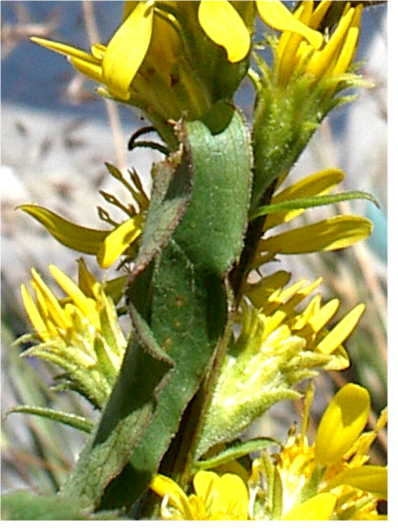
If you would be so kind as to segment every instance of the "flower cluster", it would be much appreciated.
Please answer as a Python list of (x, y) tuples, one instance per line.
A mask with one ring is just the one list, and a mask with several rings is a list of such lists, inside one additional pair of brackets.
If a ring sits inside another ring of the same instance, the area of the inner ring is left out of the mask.
[(101, 409), (106, 403), (119, 371), (127, 342), (119, 325), (114, 301), (108, 293), (112, 292), (116, 298), (124, 279), (118, 279), (112, 284), (100, 284), (88, 270), (83, 260), (79, 260), (79, 281), (78, 286), (58, 268), (49, 265), (50, 273), (68, 296), (59, 299), (33, 268), (31, 286), (35, 295), (35, 301), (25, 285), (21, 286), (22, 299), (29, 318), (36, 333), (21, 337), (22, 341), (33, 341), (37, 344), (25, 351), (24, 356), (36, 356), (60, 367), (65, 371), (63, 377), (67, 381), (57, 389), (73, 389), (83, 395), (97, 408)]
[[(316, 129), (327, 113), (333, 108), (344, 102), (350, 101), (351, 96), (337, 96), (341, 91), (354, 86), (363, 85), (362, 79), (350, 70), (358, 42), (362, 4), (351, 8), (350, 2), (346, 2), (343, 13), (329, 37), (318, 32), (322, 39), (318, 47), (298, 33), (285, 30), (279, 39), (269, 41), (275, 58), (271, 66), (259, 56), (256, 59), (261, 72), (260, 77), (256, 72), (251, 75), (257, 89), (257, 102), (254, 115), (253, 140), (256, 163), (255, 167), (252, 205), (258, 206), (271, 183), (285, 174), (293, 165)], [(301, 2), (293, 14), (297, 21), (314, 29), (321, 28), (332, 2)]]
[(161, 518), (167, 520), (384, 520), (385, 516), (378, 514), (378, 502), (387, 499), (387, 467), (368, 464), (370, 447), (387, 421), (387, 411), (382, 412), (375, 430), (363, 432), (368, 420), (370, 405), (369, 392), (357, 384), (347, 384), (338, 391), (324, 413), (318, 427), (314, 444), (308, 444), (306, 432), (309, 422), (309, 411), (314, 389), (308, 389), (301, 432), (295, 436), (293, 427), (286, 443), (279, 451), (271, 456), (265, 453), (259, 458), (254, 459), (250, 475), (242, 468), (242, 473), (227, 473), (221, 474), (211, 471), (200, 471), (193, 478), (194, 494), (187, 495), (181, 487), (169, 478), (161, 475), (156, 476), (151, 483), (151, 489), (163, 498), (160, 513)]
[(114, 34), (107, 46), (96, 43), (91, 47), (91, 54), (69, 45), (50, 41), (42, 38), (33, 38), (35, 42), (68, 57), (75, 68), (102, 85), (100, 94), (138, 107), (157, 129), (160, 135), (174, 147), (175, 139), (171, 128), (166, 124), (170, 119), (177, 120), (185, 114), (190, 119), (195, 119), (203, 115), (219, 100), (231, 98), (247, 72), (256, 7), (262, 19), (271, 27), (299, 34), (317, 50), (322, 44), (322, 35), (294, 17), (282, 2), (231, 2), (224, 0), (195, 2), (151, 1), (126, 2), (122, 24)]
[(205, 420), (200, 443), (195, 454), (198, 458), (215, 444), (234, 439), (257, 418), (275, 403), (284, 400), (298, 398), (299, 394), (294, 388), (294, 384), (316, 375), (318, 369), (341, 370), (348, 367), (349, 359), (342, 345), (355, 327), (364, 309), (363, 303), (353, 309), (329, 331), (326, 327), (337, 311), (339, 302), (335, 299), (322, 304), (320, 294), (316, 295), (303, 310), (297, 311), (296, 306), (304, 301), (321, 283), (322, 278), (306, 286), (305, 279), (285, 288), (290, 275), (282, 270), (247, 288), (247, 295), (256, 305), (243, 301), (239, 317), (240, 333), (226, 355)]
[[(265, 267), (282, 255), (341, 250), (369, 236), (372, 224), (360, 216), (338, 215), (311, 224), (276, 232), (310, 208), (346, 200), (372, 198), (363, 192), (329, 194), (344, 178), (343, 172), (333, 168), (311, 175), (282, 189), (287, 175), (327, 112), (350, 98), (340, 96), (340, 91), (363, 83), (352, 65), (358, 43), (362, 2), (344, 2), (337, 13), (331, 1), (302, 1), (291, 11), (281, 1), (184, 1), (126, 1), (122, 21), (107, 45), (94, 43), (89, 53), (69, 45), (34, 37), (34, 42), (66, 56), (77, 70), (100, 84), (99, 94), (140, 109), (166, 145), (155, 144), (167, 157), (152, 167), (153, 191), (149, 199), (135, 170), (129, 170), (129, 179), (108, 163), (108, 171), (128, 190), (133, 203), (124, 204), (114, 196), (101, 191), (102, 198), (123, 212), (124, 220), (116, 221), (99, 206), (100, 219), (113, 226), (109, 231), (81, 227), (38, 205), (19, 207), (38, 221), (62, 244), (84, 254), (94, 255), (103, 270), (118, 263), (118, 276), (110, 281), (97, 281), (81, 258), (77, 283), (55, 266), (49, 266), (52, 277), (66, 294), (60, 298), (33, 268), (30, 286), (21, 285), (22, 300), (34, 332), (19, 339), (35, 343), (23, 355), (36, 356), (63, 369), (58, 389), (78, 391), (103, 415), (60, 496), (87, 496), (92, 507), (134, 508), (142, 518), (149, 514), (168, 520), (380, 520), (378, 501), (387, 499), (387, 468), (369, 464), (369, 449), (388, 419), (383, 411), (374, 430), (364, 433), (370, 411), (370, 394), (364, 387), (349, 382), (336, 393), (323, 415), (311, 445), (308, 432), (314, 378), (320, 370), (344, 370), (351, 362), (343, 345), (356, 326), (366, 306), (359, 304), (337, 321), (338, 299), (325, 302), (315, 291), (323, 280), (290, 282), (292, 275), (283, 269), (269, 275)], [(301, 433), (293, 426), (284, 445), (270, 438), (242, 442), (244, 431), (276, 402), (302, 398), (298, 383), (310, 380), (305, 396)], [(249, 129), (240, 111), (231, 102), (246, 75), (254, 83), (253, 126)], [(119, 301), (132, 319), (128, 339), (120, 329)], [(256, 15), (269, 26), (263, 42), (255, 43)], [(141, 493), (149, 488), (163, 500), (153, 509), (153, 497), (138, 508)], [(222, 150), (235, 153), (238, 144), (244, 164), (228, 160)], [(269, 45), (274, 60), (261, 58), (259, 49)], [(213, 217), (229, 196), (219, 224)], [(258, 451), (262, 454), (250, 462), (247, 454)], [(131, 271), (119, 273), (127, 261)], [(201, 363), (192, 363), (196, 351)]]

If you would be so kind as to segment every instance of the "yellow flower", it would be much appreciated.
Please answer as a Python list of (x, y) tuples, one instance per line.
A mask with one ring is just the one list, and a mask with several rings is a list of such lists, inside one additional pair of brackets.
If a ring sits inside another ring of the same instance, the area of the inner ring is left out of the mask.
[(21, 340), (38, 341), (38, 343), (24, 352), (24, 356), (36, 356), (61, 367), (64, 371), (63, 377), (67, 382), (59, 388), (69, 388), (78, 391), (96, 407), (101, 408), (105, 403), (116, 380), (124, 354), (127, 342), (119, 326), (114, 302), (107, 293), (107, 287), (97, 282), (88, 270), (83, 260), (79, 259), (79, 285), (75, 283), (56, 266), (49, 266), (52, 276), (68, 296), (59, 300), (34, 269), (31, 270), (32, 275), (31, 286), (35, 296), (35, 300), (24, 283), (21, 287), (22, 300), (28, 316), (36, 333), (25, 336)]
[(342, 345), (354, 329), (364, 310), (364, 305), (360, 304), (347, 313), (331, 330), (327, 330), (327, 325), (337, 312), (340, 303), (335, 299), (323, 304), (320, 294), (315, 295), (304, 308), (296, 309), (320, 285), (322, 278), (310, 284), (303, 280), (285, 288), (290, 278), (288, 273), (280, 271), (255, 284), (246, 286), (246, 295), (253, 305), (243, 300), (239, 324), (241, 332), (226, 354), (205, 420), (195, 456), (197, 460), (215, 444), (232, 440), (240, 436), (249, 425), (275, 403), (281, 400), (298, 398), (299, 394), (293, 387), (295, 383), (315, 375), (318, 369), (341, 370), (349, 366), (349, 358)]
[(264, 452), (262, 457), (253, 459), (250, 476), (245, 469), (237, 474), (230, 472), (239, 464), (234, 461), (219, 463), (219, 469), (229, 470), (224, 476), (212, 471), (201, 471), (193, 476), (194, 493), (187, 495), (178, 484), (168, 477), (159, 474), (152, 480), (150, 488), (162, 498), (160, 517), (169, 520), (280, 520), (284, 521), (303, 520), (382, 520), (386, 518), (378, 513), (377, 502), (387, 498), (387, 467), (367, 464), (369, 449), (380, 431), (386, 424), (386, 411), (382, 412), (374, 430), (363, 433), (370, 410), (370, 403), (368, 391), (359, 385), (349, 383), (339, 390), (325, 411), (318, 428), (314, 445), (308, 443), (306, 434), (309, 424), (309, 412), (314, 392), (313, 385), (309, 386), (306, 393), (301, 433), (295, 435), (295, 428), (291, 429), (286, 445), (270, 455)]
[(364, 84), (360, 77), (349, 71), (358, 43), (362, 5), (351, 6), (350, 2), (345, 2), (345, 7), (337, 21), (333, 32), (330, 27), (324, 35), (323, 22), (329, 8), (333, 2), (327, 1), (316, 2), (306, 1), (299, 3), (293, 14), (294, 18), (303, 25), (318, 31), (322, 42), (314, 43), (300, 33), (288, 30), (283, 31), (279, 39), (270, 37), (268, 41), (272, 49), (274, 60), (272, 66), (255, 54), (260, 73), (251, 72), (251, 76), (256, 88), (257, 98), (254, 114), (253, 137), (254, 158), (255, 162), (252, 204), (255, 208), (261, 205), (267, 197), (266, 192), (270, 185), (291, 169), (323, 119), (332, 109), (341, 104), (352, 100), (354, 95), (336, 97), (342, 90)]
[[(377, 505), (378, 500), (387, 500), (387, 467), (367, 464), (369, 459), (368, 452), (379, 431), (386, 423), (386, 411), (382, 412), (375, 430), (363, 433), (370, 412), (370, 400), (368, 390), (358, 385), (349, 382), (339, 390), (327, 408), (319, 424), (314, 445), (308, 444), (306, 434), (309, 416), (309, 409), (312, 398), (312, 390), (308, 391), (301, 433), (296, 437), (293, 433), (276, 458), (275, 465), (275, 472), (280, 482), (282, 512), (280, 518), (284, 520), (304, 519), (335, 520), (378, 520), (384, 518), (378, 514)], [(313, 511), (311, 518), (305, 518), (308, 510)], [(258, 460), (254, 466), (262, 468)]]
[[(317, 49), (297, 33), (284, 32), (277, 46), (276, 61), (276, 70), (279, 84), (286, 84), (297, 68), (303, 68), (306, 73), (312, 75), (316, 80), (326, 76), (337, 78), (346, 72), (352, 61), (356, 51), (359, 36), (360, 22), (363, 6), (360, 2), (354, 7), (350, 7), (350, 2), (346, 2), (344, 10), (335, 29), (329, 38), (324, 40), (323, 46)], [(315, 2), (310, 1), (302, 2), (294, 13), (296, 20), (316, 30), (321, 24), (332, 2), (323, 0), (315, 8)]]
[(297, 20), (281, 2), (230, 2), (226, 0), (195, 2), (151, 1), (125, 2), (123, 21), (107, 45), (95, 43), (89, 53), (69, 45), (34, 37), (33, 41), (68, 57), (75, 68), (104, 87), (99, 92), (104, 95), (139, 107), (167, 142), (175, 148), (175, 140), (167, 120), (179, 120), (184, 113), (189, 119), (197, 119), (210, 109), (218, 100), (231, 98), (248, 70), (250, 45), (256, 6), (260, 15), (266, 23), (278, 29), (298, 32), (317, 49), (321, 44), (322, 38), (319, 33)]
[[(91, 54), (71, 46), (34, 37), (34, 42), (67, 56), (76, 69), (102, 85), (99, 94), (139, 107), (166, 142), (175, 149), (177, 143), (169, 120), (179, 120), (184, 114), (189, 119), (197, 119), (209, 110), (218, 99), (230, 99), (247, 71), (250, 38), (246, 25), (252, 26), (254, 10), (250, 9), (252, 2), (241, 3), (240, 10), (245, 18), (245, 22), (228, 1), (221, 6), (212, 6), (216, 13), (223, 11), (224, 30), (231, 27), (238, 32), (227, 46), (230, 51), (232, 42), (236, 50), (227, 52), (233, 63), (225, 55), (225, 49), (207, 37), (198, 21), (198, 2), (143, 1), (139, 2), (126, 2), (123, 21), (106, 46), (98, 43), (92, 46)], [(200, 14), (200, 19), (208, 27), (211, 16), (206, 5)], [(235, 45), (243, 39), (244, 54), (237, 50)]]
[[(126, 2), (123, 22), (106, 47), (98, 43), (92, 47), (91, 54), (70, 46), (40, 38), (32, 37), (33, 41), (69, 57), (75, 68), (93, 79), (106, 85), (114, 96), (124, 101), (130, 100), (131, 95), (131, 85), (149, 51), (155, 31), (159, 29), (154, 22), (161, 17), (166, 18), (170, 25), (176, 24), (179, 14), (195, 18), (194, 6), (184, 6), (195, 2), (184, 2), (183, 6), (175, 2), (157, 2), (152, 0), (140, 2)], [(241, 17), (239, 10), (245, 15), (251, 6), (244, 8), (240, 2), (216, 1), (206, 0), (199, 3), (197, 19), (204, 32), (214, 43), (225, 48), (228, 59), (231, 63), (242, 61), (248, 54), (251, 46), (250, 29), (246, 25), (252, 22), (250, 18), (246, 21)], [(267, 24), (280, 30), (296, 32), (309, 41), (316, 48), (320, 47), (322, 40), (321, 34), (294, 18), (288, 9), (279, 1), (270, 2), (256, 1), (257, 9), (262, 18)], [(170, 46), (168, 42), (163, 42), (163, 46)]]
[(193, 485), (195, 493), (187, 496), (180, 486), (171, 479), (162, 475), (158, 475), (152, 480), (150, 488), (163, 498), (161, 509), (161, 517), (166, 520), (249, 520), (249, 496), (246, 484), (238, 475), (228, 473), (220, 476), (214, 472), (206, 471), (200, 471), (193, 477)]

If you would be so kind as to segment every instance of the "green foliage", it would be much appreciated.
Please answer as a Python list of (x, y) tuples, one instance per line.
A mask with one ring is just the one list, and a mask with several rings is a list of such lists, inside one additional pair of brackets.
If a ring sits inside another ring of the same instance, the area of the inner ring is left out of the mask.
[[(37, 334), (21, 337), (39, 341), (26, 352), (56, 363), (64, 370), (57, 391), (78, 391), (100, 411), (99, 421), (91, 420), (78, 407), (74, 413), (58, 410), (39, 386), (28, 364), (18, 394), (36, 404), (14, 407), (9, 412), (32, 415), (44, 438), (31, 431), (49, 469), (40, 476), (42, 496), (20, 490), (2, 497), (2, 518), (6, 520), (91, 520), (154, 516), (153, 501), (147, 490), (156, 474), (162, 474), (166, 485), (176, 481), (186, 490), (195, 472), (221, 467), (246, 468), (243, 475), (254, 486), (255, 466), (250, 477), (249, 455), (280, 443), (269, 437), (239, 440), (247, 428), (275, 402), (301, 397), (296, 383), (314, 376), (317, 368), (342, 370), (350, 362), (342, 344), (356, 325), (364, 306), (360, 305), (329, 332), (326, 327), (338, 307), (337, 301), (323, 305), (317, 294), (304, 311), (294, 306), (320, 284), (285, 286), (291, 276), (281, 270), (250, 285), (249, 273), (280, 255), (342, 249), (368, 236), (373, 225), (361, 216), (343, 215), (266, 237), (264, 233), (302, 214), (307, 209), (354, 199), (376, 200), (366, 192), (327, 193), (343, 179), (342, 171), (320, 172), (274, 195), (325, 116), (333, 108), (354, 97), (338, 97), (340, 91), (362, 83), (348, 69), (355, 51), (358, 25), (351, 21), (330, 49), (334, 25), (342, 19), (342, 8), (330, 8), (323, 21), (313, 22), (311, 32), (326, 29), (332, 36), (319, 33), (320, 48), (300, 56), (303, 36), (290, 28), (292, 16), (282, 5), (274, 4), (288, 14), (288, 29), (276, 24), (283, 37), (268, 39), (274, 55), (273, 67), (255, 55), (259, 74), (250, 73), (256, 92), (251, 133), (241, 112), (229, 101), (247, 72), (250, 59), (249, 47), (237, 61), (229, 61), (228, 39), (218, 41), (217, 20), (211, 20), (210, 33), (198, 25), (198, 3), (187, 1), (180, 14), (174, 3), (127, 3), (125, 15), (137, 6), (133, 17), (125, 17), (113, 55), (103, 46), (94, 45), (91, 55), (61, 44), (52, 48), (72, 58), (89, 77), (117, 88), (120, 75), (124, 86), (130, 63), (122, 61), (137, 44), (121, 36), (135, 16), (145, 29), (145, 47), (139, 42), (144, 67), (138, 60), (126, 102), (139, 107), (168, 146), (136, 141), (140, 133), (133, 136), (129, 146), (158, 148), (166, 158), (152, 167), (153, 188), (149, 200), (134, 169), (128, 181), (116, 167), (106, 164), (111, 175), (130, 192), (132, 203), (125, 205), (109, 192), (99, 192), (108, 203), (120, 209), (129, 219), (120, 225), (100, 206), (99, 217), (113, 226), (111, 231), (90, 229), (74, 224), (43, 207), (23, 204), (20, 208), (41, 223), (60, 243), (82, 253), (97, 255), (98, 264), (106, 269), (124, 254), (131, 270), (113, 280), (100, 283), (87, 271), (80, 271), (78, 294), (60, 301), (44, 284), (42, 291), (31, 281), (36, 300), (23, 290), (25, 307)], [(70, 339), (70, 354), (74, 354), (74, 331), (91, 332), (94, 325), (78, 305), (94, 312), (98, 291), (122, 305), (100, 314), (93, 346), (82, 332), (78, 339), (87, 358), (95, 350), (99, 375), (110, 376), (104, 389), (88, 375), (93, 366), (78, 350), (71, 364), (63, 339)], [(85, 445), (74, 466), (46, 446), (62, 447), (62, 434), (47, 426), (53, 421), (83, 431)], [(227, 2), (222, 5), (237, 16), (249, 41), (256, 7), (255, 2)], [(272, 516), (283, 517), (283, 476), (273, 476), (270, 456), (266, 475), (268, 490), (277, 501)], [(118, 313), (127, 312), (130, 319), (129, 336), (113, 334), (113, 324), (118, 322)], [(119, 345), (117, 338), (122, 339), (116, 367), (110, 362)], [(246, 303), (253, 311), (242, 318)], [(52, 332), (60, 337), (59, 343), (50, 340)], [(305, 70), (314, 57), (316, 68)], [(332, 337), (326, 348), (322, 340)], [(103, 89), (101, 94), (116, 97)]]
[[(216, 105), (208, 119), (179, 125), (183, 151), (180, 164), (175, 164), (175, 156), (155, 170), (154, 202), (149, 210), (139, 253), (128, 291), (129, 304), (134, 329), (118, 379), (94, 438), (84, 451), (62, 491), (63, 496), (84, 495), (93, 503), (98, 504), (104, 489), (129, 461), (129, 471), (133, 472), (129, 489), (124, 482), (120, 489), (113, 486), (113, 497), (134, 502), (147, 486), (177, 431), (185, 409), (197, 390), (216, 347), (223, 335), (227, 318), (227, 296), (225, 278), (242, 249), (247, 220), (251, 179), (251, 156), (247, 130), (241, 114), (230, 105), (225, 103)], [(192, 181), (192, 191), (188, 206), (186, 200), (190, 193)]]
[(12, 493), (2, 496), (1, 505), (2, 520), (16, 520), (20, 521), (45, 520), (113, 520), (119, 515), (115, 512), (104, 512), (96, 515), (92, 515), (92, 507), (88, 507), (80, 498), (71, 498), (65, 499), (55, 495), (51, 496), (40, 496), (28, 491), (17, 491)]

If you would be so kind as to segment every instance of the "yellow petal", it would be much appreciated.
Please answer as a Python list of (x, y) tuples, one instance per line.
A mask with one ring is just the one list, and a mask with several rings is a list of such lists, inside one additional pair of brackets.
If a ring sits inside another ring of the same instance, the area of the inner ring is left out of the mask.
[(194, 476), (193, 483), (195, 491), (199, 498), (203, 499), (205, 501), (206, 505), (210, 504), (211, 500), (212, 492), (214, 497), (216, 496), (214, 491), (218, 490), (219, 485), (220, 481), (220, 477), (214, 472), (210, 471), (200, 471)]
[(296, 520), (306, 520), (310, 521), (315, 520), (330, 520), (337, 500), (336, 496), (330, 493), (321, 493), (307, 500), (298, 506), (290, 510), (287, 514), (283, 516), (282, 520), (287, 520), (291, 521)]
[[(287, 84), (290, 77), (297, 64), (298, 59), (307, 53), (312, 53), (314, 50), (312, 46), (298, 33), (288, 31), (284, 31), (280, 37), (277, 48), (277, 59), (276, 64), (278, 68), (278, 83), (283, 86)], [(311, 2), (301, 2), (295, 10), (294, 13), (294, 17), (308, 27), (314, 27), (310, 23), (312, 13), (313, 3)]]
[(256, 3), (258, 11), (261, 17), (266, 24), (278, 30), (295, 32), (303, 36), (307, 40), (308, 40), (315, 49), (319, 49), (323, 42), (323, 37), (321, 33), (310, 28), (295, 18), (288, 8), (286, 8), (282, 2), (278, 1), (257, 0)]
[(332, 465), (341, 458), (352, 446), (358, 438), (366, 425), (368, 419), (370, 408), (370, 396), (368, 391), (364, 388), (353, 383), (349, 383), (342, 387), (336, 394), (324, 413), (322, 417), (317, 431), (315, 443), (315, 460), (322, 465)]
[(205, 33), (211, 40), (225, 49), (227, 53), (228, 60), (233, 63), (241, 61), (246, 57), (250, 50), (251, 40), (249, 32), (238, 12), (234, 8), (228, 0), (220, 0), (216, 1), (210, 0), (200, 1), (198, 12), (199, 22)]
[[(102, 58), (95, 55), (91, 55), (84, 51), (69, 45), (36, 37), (31, 37), (32, 41), (46, 48), (68, 57), (72, 64), (78, 71), (100, 83), (103, 83), (102, 74)], [(105, 48), (100, 45), (94, 45), (93, 49)]]
[(125, 1), (124, 4), (123, 20), (125, 20), (135, 8), (139, 2), (137, 1)]
[(98, 282), (88, 269), (83, 259), (79, 257), (78, 262), (78, 269), (79, 287), (86, 296), (91, 298), (96, 299), (100, 296), (101, 288), (100, 284)]
[(31, 272), (33, 280), (31, 282), (32, 287), (35, 291), (40, 313), (45, 321), (48, 329), (52, 324), (58, 329), (64, 330), (71, 326), (72, 324), (70, 320), (65, 314), (58, 300), (48, 286), (44, 282), (36, 271), (32, 268)]
[(372, 226), (370, 221), (360, 216), (346, 215), (337, 216), (312, 224), (285, 232), (262, 240), (259, 245), (259, 251), (262, 252), (288, 254), (293, 254), (310, 253), (320, 251), (331, 251), (345, 248), (369, 236), (371, 232)]
[(40, 223), (61, 243), (66, 246), (79, 252), (96, 255), (98, 252), (105, 238), (110, 232), (91, 229), (74, 224), (43, 207), (32, 205), (23, 205), (18, 207), (19, 208), (30, 215)]
[(348, 468), (338, 475), (330, 482), (328, 484), (328, 489), (330, 489), (343, 484), (351, 486), (370, 493), (382, 500), (387, 500), (387, 477), (388, 473), (386, 467), (374, 465), (366, 465), (356, 468)]
[(249, 496), (247, 488), (243, 480), (238, 475), (227, 473), (221, 476), (218, 495), (212, 507), (214, 512), (228, 513), (237, 517), (247, 519), (248, 515), (249, 501)]
[(191, 510), (188, 500), (186, 495), (179, 485), (169, 478), (158, 473), (152, 480), (150, 487), (156, 493), (163, 498), (167, 496), (170, 503), (175, 508), (188, 519), (194, 519)]
[(318, 278), (318, 279), (311, 283), (306, 285), (307, 280), (303, 279), (282, 291), (276, 300), (283, 301), (289, 299), (286, 305), (289, 309), (293, 309), (296, 306), (322, 283), (322, 278)]
[(86, 76), (100, 83), (104, 83), (102, 72), (102, 66), (98, 64), (88, 61), (73, 57), (71, 56), (70, 61), (74, 68)]
[[(318, 78), (325, 74), (337, 61), (346, 38), (347, 33), (350, 27), (354, 17), (355, 11), (354, 9), (349, 9), (347, 13), (342, 16), (336, 29), (324, 48), (320, 51), (315, 53), (311, 58), (308, 63), (307, 69), (317, 78)], [(350, 61), (352, 57), (350, 54)]]
[(282, 303), (284, 302), (298, 292), (306, 283), (306, 279), (301, 279), (292, 285), (280, 290), (275, 291), (275, 293), (270, 296), (269, 299), (270, 302), (277, 302)]
[(362, 9), (364, 7), (360, 4), (356, 6), (354, 16), (349, 29), (345, 38), (343, 47), (342, 48), (333, 70), (333, 74), (338, 75), (343, 73), (347, 71), (354, 57), (357, 47), (359, 37), (360, 29), (360, 21)]
[(84, 316), (91, 321), (98, 330), (99, 328), (99, 321), (98, 314), (96, 311), (95, 301), (85, 296), (83, 292), (79, 288), (70, 278), (57, 267), (50, 264), (49, 268), (52, 275), (57, 282), (73, 301), (74, 305), (78, 307)]
[(300, 314), (296, 316), (292, 322), (292, 330), (302, 330), (304, 327), (308, 329), (309, 319), (315, 314), (319, 313), (320, 309), (321, 295), (317, 293), (312, 299), (307, 306)]
[(256, 308), (262, 308), (268, 303), (270, 295), (274, 293), (278, 289), (283, 288), (289, 281), (291, 277), (291, 274), (285, 271), (278, 271), (273, 274), (261, 279), (260, 281), (254, 284), (246, 284), (245, 293)]
[(32, 41), (46, 48), (71, 58), (75, 58), (81, 61), (90, 62), (94, 64), (100, 64), (100, 61), (93, 56), (88, 53), (84, 51), (69, 45), (37, 37), (31, 37), (31, 41)]
[(337, 311), (340, 302), (336, 299), (334, 299), (329, 301), (321, 308), (317, 311), (313, 313), (313, 315), (309, 318), (308, 323), (315, 332), (319, 332), (330, 321)]
[(323, 0), (318, 3), (317, 4), (312, 14), (310, 23), (311, 27), (316, 28), (320, 25), (324, 18), (331, 5), (333, 0)]
[(142, 232), (143, 216), (138, 214), (120, 225), (115, 229), (106, 237), (97, 254), (97, 260), (101, 268), (108, 268), (121, 256), (134, 240), (136, 240)]
[(49, 335), (48, 333), (46, 324), (36, 306), (29, 292), (23, 283), (21, 286), (21, 293), (23, 304), (25, 308), (27, 314), (36, 332), (43, 341), (47, 340)]
[(104, 57), (106, 50), (106, 46), (103, 45), (98, 43), (94, 43), (91, 47), (91, 52), (93, 57), (98, 60), (98, 63), (102, 64), (102, 61)]
[(316, 346), (316, 351), (325, 354), (330, 354), (340, 346), (350, 335), (356, 326), (365, 309), (365, 304), (359, 304), (341, 319), (322, 341)]
[(154, 2), (139, 2), (113, 36), (108, 45), (103, 61), (103, 74), (105, 82), (111, 92), (121, 99), (125, 100), (129, 99), (130, 90), (130, 86), (141, 65), (144, 60), (151, 42), (154, 12), (153, 7)]

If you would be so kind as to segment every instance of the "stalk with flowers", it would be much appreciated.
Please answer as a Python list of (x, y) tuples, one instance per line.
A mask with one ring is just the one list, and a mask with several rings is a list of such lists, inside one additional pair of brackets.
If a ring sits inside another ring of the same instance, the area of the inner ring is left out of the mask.
[[(148, 198), (134, 168), (126, 175), (108, 163), (109, 173), (126, 187), (133, 203), (126, 205), (112, 197), (127, 219), (106, 231), (79, 226), (40, 205), (23, 205), (19, 207), (43, 225), (60, 243), (84, 254), (94, 255), (104, 271), (119, 261), (119, 275), (110, 281), (94, 278), (83, 258), (79, 260), (77, 284), (54, 265), (49, 270), (67, 296), (60, 301), (33, 269), (30, 290), (23, 284), (21, 297), (35, 332), (19, 340), (35, 342), (23, 355), (36, 356), (62, 368), (60, 389), (80, 392), (101, 414), (98, 420), (33, 406), (20, 406), (14, 409), (60, 421), (87, 433), (86, 444), (56, 497), (11, 495), (3, 501), (12, 519), (28, 506), (34, 516), (45, 503), (56, 502), (63, 520), (77, 517), (192, 520), (374, 520), (385, 518), (378, 512), (378, 501), (386, 499), (386, 467), (368, 464), (370, 446), (387, 421), (383, 411), (375, 429), (364, 433), (370, 410), (369, 391), (351, 382), (339, 390), (323, 414), (313, 445), (307, 440), (314, 376), (321, 370), (343, 371), (351, 363), (343, 345), (362, 316), (364, 305), (359, 303), (331, 327), (340, 301), (324, 301), (315, 291), (322, 281), (291, 280), (290, 272), (266, 270), (281, 255), (341, 250), (369, 236), (372, 223), (360, 216), (338, 215), (293, 229), (284, 226), (308, 209), (352, 199), (375, 200), (366, 192), (330, 193), (345, 177), (334, 167), (283, 187), (286, 177), (327, 113), (354, 97), (342, 91), (365, 84), (353, 65), (364, 2), (343, 2), (338, 11), (331, 1), (300, 1), (291, 12), (281, 1), (232, 2), (222, 1), (181, 2), (151, 1), (125, 2), (123, 21), (107, 45), (95, 44), (89, 53), (68, 45), (33, 37), (33, 41), (67, 57), (75, 68), (100, 84), (98, 94), (139, 109), (160, 137), (159, 143), (141, 141), (141, 131), (132, 136), (130, 148), (143, 145), (162, 151), (165, 159), (152, 166), (152, 192)], [(275, 403), (301, 398), (305, 401), (301, 432), (292, 429), (285, 443), (266, 437), (241, 439), (248, 427)], [(251, 126), (233, 101), (235, 92), (247, 75), (255, 88)], [(253, 32), (257, 18), (275, 31), (259, 44)], [(129, 314), (131, 329), (126, 337), (118, 322), (122, 312)], [(261, 47), (271, 50), (272, 62), (262, 58)], [(309, 382), (303, 394), (296, 385), (304, 380)]]

